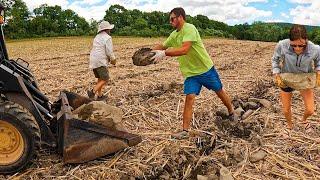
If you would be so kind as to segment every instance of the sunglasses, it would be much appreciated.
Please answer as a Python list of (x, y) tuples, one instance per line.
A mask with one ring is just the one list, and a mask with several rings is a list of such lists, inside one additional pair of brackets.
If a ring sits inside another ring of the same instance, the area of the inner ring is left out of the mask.
[(178, 18), (176, 17), (171, 17), (170, 20), (170, 22), (173, 22), (175, 18)]
[(301, 48), (305, 48), (307, 46), (305, 45), (289, 45), (293, 48), (297, 48), (297, 47)]

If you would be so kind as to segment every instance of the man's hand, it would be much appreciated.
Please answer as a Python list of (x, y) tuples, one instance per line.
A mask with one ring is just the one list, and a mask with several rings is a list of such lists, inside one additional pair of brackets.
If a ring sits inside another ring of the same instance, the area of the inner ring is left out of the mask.
[(287, 87), (282, 80), (279, 74), (275, 74), (274, 77), (275, 75), (274, 79), (275, 78), (274, 80), (276, 85), (277, 86), (281, 88), (286, 88)]
[(166, 57), (165, 50), (153, 50), (152, 52), (156, 54), (154, 56), (149, 59), (154, 60), (155, 63), (159, 62), (161, 60), (165, 57)]
[(317, 71), (316, 76), (316, 86), (320, 87), (320, 71)]

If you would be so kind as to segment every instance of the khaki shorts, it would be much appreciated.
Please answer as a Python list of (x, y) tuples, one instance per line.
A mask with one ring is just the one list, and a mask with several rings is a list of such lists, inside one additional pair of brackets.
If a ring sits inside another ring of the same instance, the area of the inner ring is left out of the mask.
[(93, 69), (94, 74), (96, 78), (101, 79), (106, 81), (109, 80), (109, 73), (107, 67), (103, 66)]

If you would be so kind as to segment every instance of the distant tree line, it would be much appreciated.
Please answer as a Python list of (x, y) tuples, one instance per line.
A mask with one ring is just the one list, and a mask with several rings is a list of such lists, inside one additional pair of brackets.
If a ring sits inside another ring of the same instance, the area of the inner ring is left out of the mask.
[[(5, 0), (4, 3), (10, 7), (7, 11), (6, 16), (5, 33), (8, 38), (14, 39), (40, 37), (61, 36), (70, 36), (93, 35), (96, 33), (98, 22), (92, 19), (89, 23), (82, 17), (70, 9), (64, 10), (59, 6), (49, 6), (44, 4), (30, 12), (25, 3), (21, 0)], [(291, 24), (281, 23), (273, 23), (255, 22), (250, 25), (247, 23), (230, 26), (222, 22), (209, 19), (207, 16), (199, 15), (193, 17), (188, 15), (187, 22), (194, 24), (197, 28), (201, 36), (230, 38), (243, 40), (266, 41), (278, 41), (287, 38)], [(124, 36), (155, 37), (168, 36), (173, 30), (169, 22), (169, 14), (157, 11), (149, 12), (143, 12), (137, 9), (129, 10), (122, 6), (118, 5), (111, 5), (105, 12), (104, 19), (116, 25), (113, 31), (113, 35)], [(309, 39), (320, 45), (320, 27), (315, 27), (307, 26), (309, 34)]]

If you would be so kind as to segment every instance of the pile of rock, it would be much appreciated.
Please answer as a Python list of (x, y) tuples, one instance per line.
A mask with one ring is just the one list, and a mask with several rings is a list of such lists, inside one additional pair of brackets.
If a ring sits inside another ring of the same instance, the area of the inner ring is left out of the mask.
[(249, 98), (247, 102), (244, 102), (240, 99), (233, 100), (233, 104), (235, 108), (235, 113), (236, 119), (240, 120), (244, 120), (251, 116), (254, 112), (260, 108), (264, 107), (269, 109), (272, 108), (272, 103), (266, 99), (250, 98)]
[(229, 115), (226, 109), (226, 108), (221, 109), (217, 110), (216, 115), (215, 123), (217, 127), (220, 131), (236, 137), (242, 138), (246, 139), (250, 137), (251, 133), (255, 129), (254, 124), (256, 123), (251, 123), (250, 119), (252, 119), (248, 117), (254, 116), (253, 115), (258, 113), (258, 112), (261, 108), (265, 108), (272, 109), (273, 107), (271, 102), (265, 99), (251, 98), (249, 98), (247, 102), (244, 102), (244, 101), (240, 99), (236, 99), (232, 101), (234, 108), (235, 106), (234, 116), (231, 121), (229, 118)]

